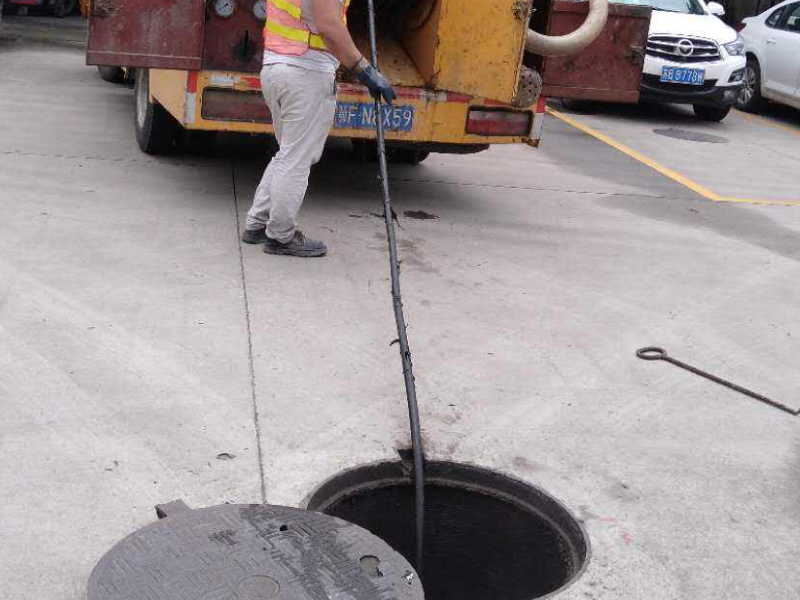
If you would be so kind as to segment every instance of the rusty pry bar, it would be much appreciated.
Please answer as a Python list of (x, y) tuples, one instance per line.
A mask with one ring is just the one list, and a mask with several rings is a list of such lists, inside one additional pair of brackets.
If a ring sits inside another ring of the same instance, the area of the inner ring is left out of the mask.
[(661, 360), (665, 361), (738, 392), (783, 411), (796, 416), (800, 414), (800, 410), (793, 409), (783, 404), (773, 400), (726, 380), (692, 366), (682, 362), (669, 356), (665, 350), (659, 347), (655, 347), (651, 346), (642, 348), (636, 351), (636, 356), (641, 359), (646, 360)]

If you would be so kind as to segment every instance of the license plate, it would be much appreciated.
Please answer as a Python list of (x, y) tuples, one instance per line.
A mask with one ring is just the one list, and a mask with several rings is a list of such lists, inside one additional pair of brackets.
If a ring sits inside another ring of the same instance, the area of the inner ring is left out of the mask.
[(687, 84), (692, 85), (702, 85), (704, 82), (705, 73), (704, 69), (700, 69), (680, 67), (673, 67), (663, 66), (660, 81), (663, 82), (670, 82)]
[[(338, 102), (336, 110), (334, 128), (374, 129), (376, 125), (376, 113), (374, 103), (360, 103)], [(414, 106), (395, 106), (381, 105), (381, 112), (384, 129), (388, 131), (412, 131), (414, 118)]]

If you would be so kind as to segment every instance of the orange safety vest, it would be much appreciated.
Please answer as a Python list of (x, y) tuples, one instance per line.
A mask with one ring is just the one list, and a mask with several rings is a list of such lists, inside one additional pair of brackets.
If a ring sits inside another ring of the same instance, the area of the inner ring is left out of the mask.
[[(311, 31), (306, 23), (302, 18), (302, 0), (267, 0), (267, 19), (264, 30), (264, 47), (269, 51), (281, 54), (298, 56), (304, 54), (309, 48), (322, 51), (329, 51), (323, 39), (319, 34)], [(342, 7), (342, 21), (346, 23), (346, 12), (351, 0), (344, 0)]]

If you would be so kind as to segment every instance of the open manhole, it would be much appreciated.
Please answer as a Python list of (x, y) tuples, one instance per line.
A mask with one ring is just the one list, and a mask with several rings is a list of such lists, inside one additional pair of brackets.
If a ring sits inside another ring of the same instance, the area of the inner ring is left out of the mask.
[(687, 141), (710, 143), (726, 143), (730, 142), (727, 138), (710, 134), (690, 130), (675, 128), (666, 128), (662, 129), (653, 129), (654, 133), (664, 136)]
[[(467, 465), (445, 462), (430, 462), (426, 472), (426, 512), (423, 586), (426, 600), (527, 600), (551, 594), (577, 579), (587, 563), (589, 552), (588, 538), (578, 521), (560, 503), (537, 488), (492, 471)], [(410, 561), (414, 561), (414, 488), (407, 469), (402, 462), (386, 462), (350, 470), (324, 483), (309, 499), (307, 507), (360, 525), (387, 542)]]

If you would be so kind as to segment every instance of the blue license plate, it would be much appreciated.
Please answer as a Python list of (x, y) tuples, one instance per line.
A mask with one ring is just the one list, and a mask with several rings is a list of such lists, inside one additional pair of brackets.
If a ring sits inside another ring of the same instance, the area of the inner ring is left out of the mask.
[(702, 85), (704, 82), (705, 73), (704, 69), (700, 69), (680, 67), (675, 67), (663, 66), (660, 81), (663, 82), (670, 82), (687, 84), (692, 85)]
[[(375, 129), (375, 106), (371, 103), (360, 103), (338, 102), (335, 115), (334, 128)], [(386, 131), (412, 131), (414, 118), (414, 106), (395, 106), (381, 105), (382, 122)]]

